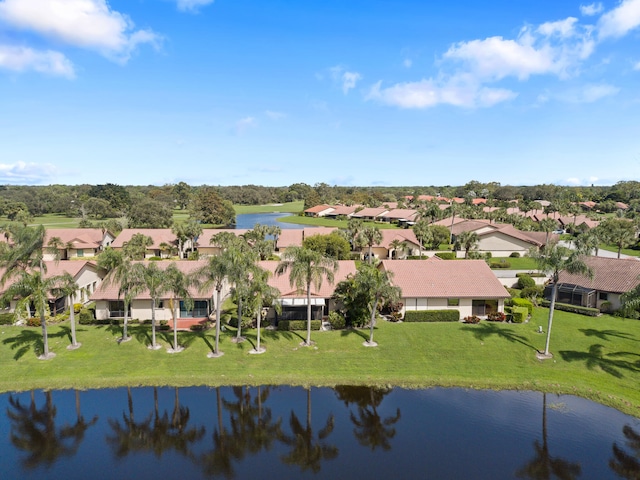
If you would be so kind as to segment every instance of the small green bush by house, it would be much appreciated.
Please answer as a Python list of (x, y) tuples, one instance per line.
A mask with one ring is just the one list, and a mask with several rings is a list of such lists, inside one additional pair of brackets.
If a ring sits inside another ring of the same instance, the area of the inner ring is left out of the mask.
[(458, 322), (460, 319), (460, 314), (459, 310), (422, 310), (416, 311), (410, 310), (412, 311), (406, 311), (404, 319), (405, 322)]
[(328, 317), (328, 320), (333, 330), (338, 330), (346, 328), (346, 321), (343, 315), (336, 311), (331, 311)]
[(602, 302), (599, 308), (602, 313), (612, 313), (613, 310), (611, 302), (607, 301), (603, 301), (605, 302)]
[[(601, 311), (597, 308), (585, 307), (574, 305), (556, 302), (554, 308), (557, 310), (565, 311), (594, 317), (600, 315)], [(548, 307), (550, 306), (550, 301), (546, 300), (541, 300), (541, 306)]]
[(526, 307), (528, 311), (528, 315), (531, 315), (533, 311), (534, 306), (532, 302), (530, 300), (521, 298), (513, 298), (508, 301), (515, 307)]
[(528, 311), (526, 307), (513, 307), (511, 315), (511, 321), (514, 323), (524, 323), (524, 322), (528, 316)]
[(480, 321), (480, 317), (479, 317), (476, 315), (472, 315), (470, 316), (464, 317), (463, 322), (469, 324), (478, 324)]
[(520, 258), (520, 253), (518, 252), (512, 252), (509, 256), (512, 258)]
[(436, 252), (435, 255), (436, 256), (444, 260), (452, 260), (456, 259), (456, 253), (454, 252)]
[(0, 316), (0, 325), (12, 325), (15, 321), (15, 317), (14, 313), (10, 313), (8, 312), (6, 313), (1, 313)]
[(489, 264), (491, 269), (507, 269), (511, 267), (511, 263), (504, 259), (500, 259), (502, 260), (492, 260)]
[(518, 276), (518, 280), (517, 284), (519, 289), (524, 289), (530, 287), (535, 287), (536, 285), (535, 281), (531, 276), (526, 274), (523, 274)]
[(543, 297), (544, 287), (536, 285), (535, 286), (529, 287), (524, 288), (520, 293), (520, 298), (530, 299), (534, 302)]
[[(277, 330), (286, 331), (303, 330), (307, 329), (307, 320), (278, 320)], [(321, 320), (311, 320), (311, 330), (320, 330), (321, 324)]]
[(81, 303), (74, 303), (74, 307), (73, 305), (74, 310), (74, 314), (79, 314), (80, 310), (83, 308), (83, 304)]
[(500, 322), (504, 322), (506, 319), (505, 313), (501, 312), (492, 312), (487, 315), (487, 320), (491, 321)]
[(80, 310), (79, 314), (78, 321), (81, 325), (88, 325), (93, 324), (95, 320), (94, 311), (93, 311), (88, 308), (84, 307)]

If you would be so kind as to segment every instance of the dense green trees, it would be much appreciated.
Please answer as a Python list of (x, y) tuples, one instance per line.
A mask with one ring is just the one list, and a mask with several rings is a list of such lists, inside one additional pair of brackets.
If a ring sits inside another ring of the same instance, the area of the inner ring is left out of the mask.
[(327, 257), (339, 260), (346, 260), (350, 258), (351, 247), (347, 239), (338, 232), (334, 232), (328, 235), (315, 235), (304, 239), (303, 243), (303, 247), (312, 250), (316, 251)]
[(192, 203), (192, 214), (194, 218), (205, 224), (220, 225), (224, 226), (235, 225), (235, 213), (232, 203), (222, 198), (213, 187), (203, 187), (194, 195)]

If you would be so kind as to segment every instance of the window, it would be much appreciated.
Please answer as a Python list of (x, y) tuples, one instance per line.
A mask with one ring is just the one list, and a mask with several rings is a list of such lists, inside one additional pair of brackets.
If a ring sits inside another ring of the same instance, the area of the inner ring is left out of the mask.
[(84, 251), (83, 249), (79, 249), (75, 252), (77, 252), (77, 256), (80, 257), (84, 257)]
[(606, 292), (599, 292), (598, 296), (599, 300), (606, 301), (608, 300), (608, 293)]
[(193, 308), (187, 311), (184, 301), (180, 301), (180, 311), (179, 318), (200, 318), (207, 317), (209, 313), (208, 310), (208, 302), (205, 300), (198, 301), (193, 301)]
[(160, 300), (156, 302), (156, 309), (164, 309), (164, 301), (162, 300)]
[[(109, 304), (109, 316), (112, 318), (120, 318), (124, 317), (124, 301), (110, 301)], [(129, 308), (129, 312), (130, 314), (130, 310)]]
[(455, 306), (459, 306), (459, 298), (448, 298), (447, 301), (447, 306), (451, 307)]

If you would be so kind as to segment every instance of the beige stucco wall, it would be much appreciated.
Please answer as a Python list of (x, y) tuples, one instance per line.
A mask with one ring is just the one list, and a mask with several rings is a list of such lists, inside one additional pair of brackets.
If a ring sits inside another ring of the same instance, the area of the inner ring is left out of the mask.
[[(410, 297), (401, 299), (404, 305), (402, 312), (403, 317), (406, 311), (414, 310), (458, 310), (460, 313), (460, 319), (472, 315), (472, 303), (474, 299), (468, 298), (460, 298), (458, 306), (448, 306), (448, 298), (423, 298)], [(504, 299), (498, 299), (498, 311), (504, 312)]]

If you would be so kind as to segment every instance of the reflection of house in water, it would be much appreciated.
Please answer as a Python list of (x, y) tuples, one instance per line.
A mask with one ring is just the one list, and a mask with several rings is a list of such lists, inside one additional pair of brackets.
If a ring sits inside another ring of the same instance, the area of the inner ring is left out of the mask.
[[(557, 301), (563, 303), (607, 310), (618, 310), (621, 305), (621, 295), (635, 288), (640, 282), (640, 261), (633, 259), (620, 259), (588, 256), (583, 260), (593, 270), (593, 278), (590, 279), (586, 276), (569, 274), (565, 272), (560, 272)], [(552, 284), (545, 289), (545, 298), (550, 299), (552, 291)]]

